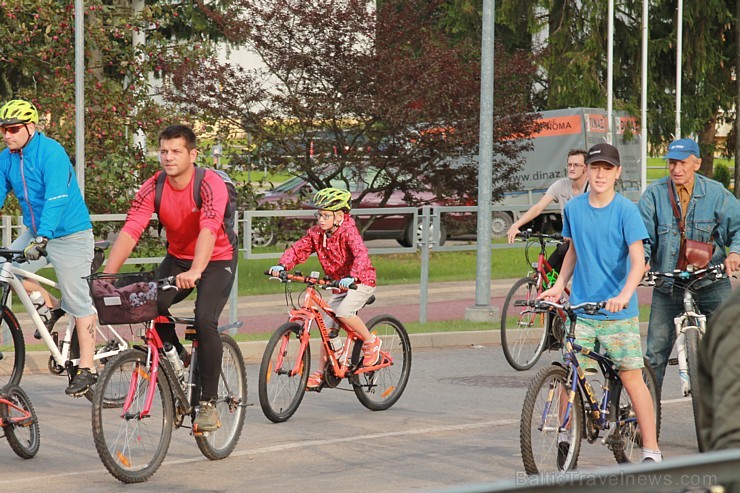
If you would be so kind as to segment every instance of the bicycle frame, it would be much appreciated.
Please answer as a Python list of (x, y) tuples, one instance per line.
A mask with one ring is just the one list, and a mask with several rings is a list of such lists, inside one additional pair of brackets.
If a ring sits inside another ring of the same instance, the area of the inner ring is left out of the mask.
[[(69, 360), (69, 355), (72, 337), (75, 326), (74, 318), (70, 316), (67, 329), (62, 340), (62, 351), (58, 347), (57, 342), (46, 327), (22, 284), (21, 278), (37, 281), (42, 284), (59, 290), (59, 284), (39, 275), (22, 269), (13, 265), (11, 261), (5, 261), (0, 268), (0, 299), (4, 308), (9, 305), (11, 291), (16, 295), (38, 331), (57, 365), (64, 368), (68, 362), (73, 365), (79, 365), (79, 359)], [(116, 350), (102, 352), (94, 354), (95, 361), (112, 356), (128, 348), (128, 342), (110, 326), (107, 327), (117, 340), (119, 346)], [(97, 330), (99, 334), (104, 335), (98, 325)]]
[[(31, 425), (33, 420), (32, 414), (28, 411), (8, 400), (5, 395), (0, 394), (0, 407), (4, 407), (12, 409), (21, 413), (21, 415), (16, 417), (7, 417), (10, 413), (8, 412), (0, 413), (0, 427), (5, 427), (13, 425), (22, 427)], [(6, 417), (2, 418), (4, 414)]]
[[(342, 379), (350, 376), (373, 371), (392, 365), (394, 361), (388, 352), (381, 350), (381, 358), (377, 364), (369, 367), (361, 366), (355, 369), (349, 364), (350, 358), (350, 352), (359, 338), (357, 334), (350, 329), (336, 317), (334, 310), (326, 303), (317, 291), (315, 285), (309, 284), (305, 291), (303, 302), (299, 308), (290, 309), (290, 321), (300, 323), (303, 328), (300, 334), (300, 354), (304, 353), (309, 343), (311, 326), (316, 322), (324, 349), (336, 377)], [(338, 358), (329, 344), (329, 330), (324, 321), (322, 312), (327, 314), (341, 328), (347, 332), (347, 340)], [(291, 376), (302, 372), (299, 357), (291, 371)], [(278, 358), (276, 367), (281, 367), (283, 355)], [(288, 275), (288, 279), (300, 280), (305, 278)], [(287, 341), (283, 341), (282, 354), (284, 352)]]
[[(621, 381), (612, 361), (607, 357), (599, 353), (594, 352), (574, 342), (575, 336), (571, 333), (566, 337), (565, 367), (571, 375), (575, 374), (577, 378), (571, 378), (567, 405), (563, 417), (562, 423), (558, 431), (564, 431), (569, 422), (575, 396), (579, 389), (583, 391), (590, 413), (593, 418), (593, 425), (600, 430), (610, 429), (615, 423), (621, 426), (628, 423), (637, 423), (636, 417), (625, 419), (611, 419), (609, 415), (609, 405), (611, 396), (621, 392)], [(576, 357), (577, 352), (597, 362), (604, 377), (604, 382), (602, 386), (603, 393), (600, 399), (598, 399)], [(607, 436), (602, 440), (606, 444)]]

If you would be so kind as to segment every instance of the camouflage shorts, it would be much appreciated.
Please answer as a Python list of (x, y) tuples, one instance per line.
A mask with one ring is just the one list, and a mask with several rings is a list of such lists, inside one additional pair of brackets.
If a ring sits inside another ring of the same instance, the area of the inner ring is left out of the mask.
[[(637, 317), (620, 320), (599, 320), (583, 318), (578, 319), (575, 331), (576, 343), (593, 351), (597, 340), (601, 348), (601, 353), (606, 352), (618, 370), (629, 370), (640, 369), (644, 367), (641, 339), (639, 331), (639, 321)], [(599, 367), (594, 360), (579, 354), (578, 361), (584, 371), (595, 370)]]

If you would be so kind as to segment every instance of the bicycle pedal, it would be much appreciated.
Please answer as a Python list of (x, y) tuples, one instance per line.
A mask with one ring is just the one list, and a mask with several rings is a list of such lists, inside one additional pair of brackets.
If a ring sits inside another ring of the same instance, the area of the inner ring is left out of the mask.
[(668, 361), (668, 365), (673, 366), (679, 365), (678, 364), (678, 359), (677, 357), (675, 358), (669, 358)]

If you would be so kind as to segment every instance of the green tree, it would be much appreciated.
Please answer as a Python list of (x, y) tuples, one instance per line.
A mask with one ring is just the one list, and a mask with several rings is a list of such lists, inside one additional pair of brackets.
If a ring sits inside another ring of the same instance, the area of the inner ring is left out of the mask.
[[(235, 125), (261, 146), (261, 154), (294, 174), (306, 175), (317, 187), (325, 186), (349, 169), (375, 168), (381, 178), (370, 184), (364, 193), (380, 193), (387, 199), (393, 191), (407, 192), (410, 202), (415, 192), (432, 189), (438, 197), (475, 195), (479, 104), (479, 46), (449, 38), (439, 26), (441, 2), (414, 0), (380, 3), (378, 12), (369, 11), (364, 0), (324, 0), (307, 3), (297, 0), (268, 0), (246, 3), (248, 23), (239, 25), (224, 20), (226, 32), (236, 32), (261, 57), (266, 69), (248, 71), (214, 61), (201, 66), (180, 66), (180, 73), (171, 79), (166, 96), (191, 114)], [(501, 117), (496, 123), (496, 150), (501, 159), (496, 163), (496, 197), (515, 185), (512, 177), (535, 125), (527, 100), (526, 84), (533, 74), (533, 67), (525, 53), (516, 53), (496, 58), (497, 95), (496, 108)]]

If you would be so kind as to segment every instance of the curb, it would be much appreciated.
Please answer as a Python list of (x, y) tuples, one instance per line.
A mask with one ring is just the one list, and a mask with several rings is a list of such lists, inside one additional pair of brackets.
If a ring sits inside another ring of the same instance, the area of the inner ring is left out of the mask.
[[(412, 350), (432, 350), (445, 348), (479, 346), (500, 346), (499, 330), (484, 330), (482, 331), (443, 332), (415, 334), (409, 334)], [(26, 360), (24, 374), (39, 374), (48, 372), (49, 352), (35, 351), (26, 354)], [(249, 363), (259, 363), (268, 341), (245, 341), (238, 343), (245, 361)], [(319, 338), (311, 338), (311, 348), (317, 355)], [(643, 337), (647, 335), (647, 322), (640, 322), (640, 332)]]

